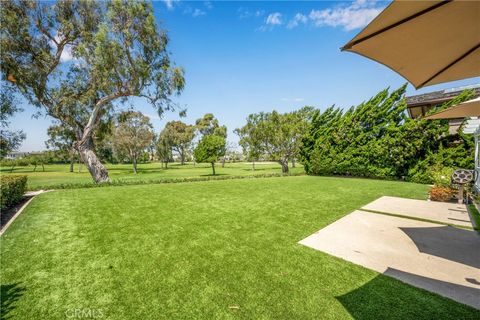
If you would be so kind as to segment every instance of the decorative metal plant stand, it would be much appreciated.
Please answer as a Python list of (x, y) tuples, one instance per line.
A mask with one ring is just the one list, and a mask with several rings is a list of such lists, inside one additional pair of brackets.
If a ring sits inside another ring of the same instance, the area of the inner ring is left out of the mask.
[(453, 184), (457, 184), (459, 186), (458, 191), (458, 203), (462, 205), (464, 198), (464, 185), (474, 180), (474, 176), (475, 172), (473, 170), (459, 169), (454, 171), (451, 178)]

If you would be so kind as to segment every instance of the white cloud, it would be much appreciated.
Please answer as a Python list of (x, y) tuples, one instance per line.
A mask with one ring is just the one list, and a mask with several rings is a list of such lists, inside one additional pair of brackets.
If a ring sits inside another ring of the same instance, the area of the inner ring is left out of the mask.
[(281, 25), (282, 23), (282, 14), (278, 12), (276, 12), (268, 15), (266, 19), (266, 25), (272, 25), (270, 26)]
[(299, 98), (301, 97), (295, 98), (287, 98), (285, 97), (280, 99), (283, 101), (288, 102), (300, 102), (304, 101), (304, 98)]
[(312, 23), (316, 26), (320, 26), (343, 27), (346, 31), (350, 31), (356, 29), (364, 27), (383, 10), (383, 7), (376, 7), (375, 2), (368, 2), (364, 0), (358, 0), (349, 6), (343, 7), (330, 8), (322, 10), (312, 10), (308, 16)]
[(183, 14), (188, 15), (190, 15), (195, 18), (196, 17), (198, 17), (203, 16), (207, 14), (207, 12), (203, 10), (198, 8), (194, 8), (188, 5), (184, 8), (183, 13)]
[(161, 120), (161, 117), (157, 114), (145, 114), (146, 116), (150, 118), (150, 120)]
[[(376, 1), (358, 0), (349, 4), (343, 4), (334, 6), (330, 8), (319, 10), (312, 10), (308, 13), (297, 12), (286, 24), (286, 28), (291, 29), (296, 27), (302, 24), (305, 25), (309, 24), (318, 27), (326, 26), (333, 27), (340, 27), (347, 31), (349, 31), (360, 28), (365, 26), (382, 11), (384, 7), (377, 4)], [(283, 17), (280, 12), (276, 12), (269, 15), (264, 26), (260, 27), (260, 30), (268, 30), (267, 26), (274, 26), (283, 24)]]
[(287, 25), (287, 28), (291, 29), (299, 25), (300, 23), (305, 24), (308, 22), (308, 18), (306, 15), (299, 13), (298, 13), (293, 17), (295, 18), (291, 19)]
[[(75, 59), (72, 54), (72, 48), (69, 44), (65, 45), (61, 54), (60, 59), (61, 62), (67, 62)], [(51, 42), (50, 40), (50, 44), (56, 51), (57, 46), (53, 40)], [(62, 41), (62, 40), (57, 34), (55, 37), (55, 40), (57, 43)]]
[(67, 46), (69, 45), (65, 46), (63, 51), (62, 52), (60, 59), (63, 62), (65, 62), (73, 60), (74, 58), (71, 51), (71, 46)]
[(265, 12), (264, 10), (260, 10), (252, 11), (246, 9), (242, 7), (240, 7), (237, 11), (238, 16), (240, 19), (244, 19), (253, 17), (257, 17), (257, 18), (262, 16), (266, 13)]
[(176, 0), (162, 0), (167, 8), (169, 10), (173, 10), (174, 8), (174, 1)]
[(196, 8), (193, 12), (192, 15), (193, 17), (197, 17), (202, 16), (206, 14), (206, 12), (200, 9)]
[(213, 7), (213, 5), (211, 1), (204, 1), (204, 6), (209, 10), (211, 10)]

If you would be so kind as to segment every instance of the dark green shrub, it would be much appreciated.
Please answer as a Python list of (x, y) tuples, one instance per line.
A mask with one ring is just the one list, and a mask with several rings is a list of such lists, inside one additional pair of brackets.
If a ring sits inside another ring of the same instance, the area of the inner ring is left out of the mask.
[(27, 184), (27, 176), (23, 175), (5, 175), (0, 177), (0, 207), (2, 210), (6, 208), (10, 207), (16, 204), (21, 201), (25, 192)]
[[(473, 168), (474, 146), (473, 136), (460, 133), (449, 135), (448, 121), (440, 120), (410, 119), (406, 114), (405, 85), (392, 92), (384, 89), (374, 97), (358, 106), (345, 110), (333, 106), (320, 113), (319, 111), (314, 115), (308, 132), (304, 137), (301, 158), (307, 174), (320, 175), (339, 175), (386, 179), (404, 179), (408, 181), (424, 183), (436, 183), (436, 174), (433, 168), (462, 168), (469, 169)], [(439, 110), (472, 98), (474, 91), (466, 90), (457, 97), (434, 110)]]

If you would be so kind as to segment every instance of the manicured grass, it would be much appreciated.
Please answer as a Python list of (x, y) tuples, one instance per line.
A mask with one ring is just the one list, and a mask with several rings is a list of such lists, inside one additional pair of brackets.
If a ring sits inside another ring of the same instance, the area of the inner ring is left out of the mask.
[(480, 213), (475, 205), (476, 204), (470, 204), (469, 203), (468, 208), (473, 219), (474, 225), (474, 229), (477, 230), (478, 233), (480, 233)]
[(383, 195), (425, 199), (428, 186), (400, 182), (302, 176), (292, 177), (238, 180), (61, 190), (40, 195), (1, 237), (2, 271), (2, 307), (12, 319), (64, 319), (76, 310), (98, 314), (107, 319), (349, 319), (479, 319), (480, 312), (468, 307), (318, 251), (296, 244), (302, 239), (346, 214)]
[[(198, 178), (211, 176), (212, 172), (210, 164), (191, 164), (182, 165), (178, 163), (170, 163), (167, 169), (162, 169), (161, 163), (147, 163), (138, 165), (138, 174), (133, 174), (131, 164), (106, 164), (110, 177), (115, 183), (120, 180), (129, 182), (165, 179)], [(36, 172), (33, 171), (34, 167), (32, 166), (14, 168), (12, 174), (26, 174), (28, 177), (28, 186), (29, 190), (47, 189), (64, 187), (64, 185), (71, 186), (84, 186), (88, 184), (93, 184), (92, 179), (86, 167), (75, 165), (75, 172), (69, 172), (69, 165), (58, 164), (60, 165), (45, 165), (45, 172), (42, 171), (42, 167), (38, 166)], [(226, 163), (223, 169), (220, 163), (216, 165), (216, 169), (217, 177), (258, 175), (274, 173), (281, 173), (281, 166), (275, 162), (256, 163), (256, 170), (253, 172), (251, 163)], [(290, 168), (292, 173), (299, 173), (303, 172), (303, 167), (298, 165), (294, 168)], [(4, 167), (0, 169), (1, 174), (11, 174), (10, 168)]]

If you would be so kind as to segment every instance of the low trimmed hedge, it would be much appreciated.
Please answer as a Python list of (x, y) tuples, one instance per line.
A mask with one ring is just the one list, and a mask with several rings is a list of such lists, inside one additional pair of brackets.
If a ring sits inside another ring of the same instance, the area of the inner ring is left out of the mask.
[(4, 175), (0, 177), (0, 209), (4, 209), (12, 206), (16, 204), (21, 201), (26, 190), (27, 184), (27, 176), (23, 175)]
[(265, 173), (263, 174), (245, 175), (241, 176), (235, 175), (222, 175), (210, 176), (194, 177), (172, 178), (148, 179), (143, 180), (123, 179), (115, 179), (111, 182), (96, 184), (92, 182), (67, 183), (43, 186), (37, 186), (29, 190), (54, 189), (67, 189), (90, 188), (113, 186), (139, 185), (150, 184), (186, 183), (191, 182), (216, 181), (221, 180), (242, 179), (265, 178), (292, 176), (298, 176), (305, 175), (305, 173)]

